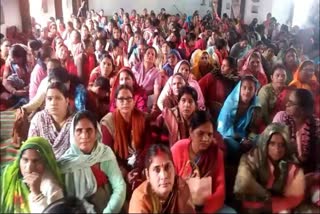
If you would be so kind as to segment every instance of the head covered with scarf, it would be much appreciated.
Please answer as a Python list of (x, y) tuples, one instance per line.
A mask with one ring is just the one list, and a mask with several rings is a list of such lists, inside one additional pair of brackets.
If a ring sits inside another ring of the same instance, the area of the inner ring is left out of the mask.
[(49, 142), (45, 139), (41, 137), (30, 137), (23, 143), (20, 149), (17, 157), (15, 161), (7, 166), (3, 171), (3, 173), (1, 176), (1, 192), (0, 213), (26, 213), (30, 212), (30, 209), (28, 201), (28, 197), (30, 192), (27, 186), (23, 181), (22, 175), (20, 171), (20, 161), (22, 156), (25, 151), (29, 149), (33, 149), (37, 151), (45, 165), (46, 170), (50, 171), (58, 183), (62, 188), (63, 184), (62, 177), (58, 166), (51, 146)]

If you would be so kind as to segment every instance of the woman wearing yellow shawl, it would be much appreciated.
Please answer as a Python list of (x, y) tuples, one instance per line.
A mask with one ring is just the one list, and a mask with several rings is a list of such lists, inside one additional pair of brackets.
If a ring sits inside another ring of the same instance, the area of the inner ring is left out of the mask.
[(50, 145), (47, 140), (41, 137), (30, 137), (22, 145), (16, 160), (4, 169), (1, 174), (1, 182), (0, 186), (1, 191), (0, 208), (0, 213), (41, 213), (48, 205), (57, 200), (63, 198), (62, 179), (54, 154)]
[(302, 62), (295, 73), (294, 72), (294, 77), (292, 82), (288, 85), (291, 87), (296, 88), (306, 89), (312, 92), (314, 96), (318, 95), (320, 91), (320, 85), (315, 75), (315, 66), (312, 60), (307, 60), (303, 62)]
[(198, 81), (204, 76), (211, 71), (214, 67), (214, 61), (207, 51), (203, 51), (199, 49), (192, 54), (192, 58), (194, 58), (190, 60), (192, 65), (191, 71), (197, 81)]

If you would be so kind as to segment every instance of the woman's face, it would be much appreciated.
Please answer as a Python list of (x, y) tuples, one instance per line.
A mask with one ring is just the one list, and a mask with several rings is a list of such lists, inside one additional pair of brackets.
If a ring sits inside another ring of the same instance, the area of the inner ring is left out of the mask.
[(209, 148), (209, 147), (213, 142), (213, 136), (214, 132), (212, 123), (210, 122), (206, 122), (195, 129), (193, 130), (189, 129), (191, 139), (192, 141), (192, 148), (198, 152), (204, 151)]
[(287, 65), (291, 66), (296, 65), (297, 59), (297, 54), (293, 51), (289, 51), (285, 56), (285, 61)]
[(50, 115), (61, 116), (65, 116), (65, 114), (66, 114), (69, 102), (69, 99), (64, 96), (58, 89), (48, 89), (47, 93), (46, 94), (46, 99), (45, 108), (49, 113)]
[(179, 92), (179, 89), (185, 85), (185, 81), (184, 80), (181, 76), (178, 75), (173, 77), (172, 86), (172, 90), (174, 95), (178, 96)]
[(249, 65), (252, 71), (259, 71), (260, 67), (261, 60), (259, 59), (261, 58), (255, 57), (251, 57), (249, 61)]
[(204, 66), (208, 65), (209, 63), (209, 57), (208, 53), (203, 53), (200, 58), (199, 63), (199, 65)]
[(230, 67), (228, 60), (224, 59), (222, 62), (221, 67), (221, 74), (224, 75), (228, 75), (232, 73), (232, 69)]
[(67, 48), (68, 47), (63, 46), (59, 46), (61, 47), (57, 49), (57, 55), (58, 59), (63, 60), (67, 59), (68, 55), (69, 57), (69, 52)]
[(108, 78), (108, 77), (113, 70), (112, 62), (111, 59), (110, 59), (106, 57), (105, 58), (104, 57), (100, 63), (101, 76), (106, 77), (104, 78)]
[(11, 47), (11, 43), (9, 41), (5, 41), (5, 43), (4, 41), (0, 48), (1, 50), (1, 56), (6, 57), (4, 58), (8, 57), (10, 48)]
[(156, 54), (154, 49), (150, 48), (148, 49), (147, 49), (145, 54), (144, 56), (144, 60), (147, 62), (151, 63), (155, 63), (156, 58)]
[(256, 87), (254, 82), (249, 80), (244, 80), (246, 81), (242, 81), (240, 92), (240, 96), (241, 100), (244, 104), (249, 104), (254, 96), (255, 96)]
[(95, 50), (98, 51), (102, 51), (103, 50), (103, 46), (100, 40), (97, 40), (95, 44)]
[(284, 156), (286, 152), (286, 147), (285, 142), (281, 134), (277, 133), (276, 133), (272, 135), (268, 143), (268, 157), (273, 161), (277, 161), (281, 160)]
[(121, 89), (123, 90), (120, 90), (116, 99), (116, 106), (119, 111), (124, 114), (131, 114), (135, 106), (135, 102), (133, 98), (133, 95), (130, 90), (126, 89)]
[(184, 94), (181, 98), (178, 104), (178, 107), (180, 112), (185, 119), (189, 119), (191, 115), (195, 112), (196, 108), (196, 102), (192, 97), (190, 94)]
[(23, 177), (29, 174), (34, 173), (41, 175), (44, 173), (46, 166), (45, 168), (45, 163), (40, 154), (36, 149), (27, 149), (22, 153), (21, 158), (19, 163), (20, 167), (20, 171)]
[(149, 182), (152, 188), (152, 190), (156, 193), (159, 198), (163, 199), (167, 199), (173, 188), (175, 175), (175, 171), (173, 163), (168, 156), (168, 155), (160, 151), (157, 155), (152, 158), (152, 160), (151, 164), (147, 170), (146, 175), (147, 179)]
[(113, 31), (113, 38), (116, 39), (120, 39), (121, 34), (119, 29), (115, 28), (114, 27), (112, 33)]
[(170, 54), (168, 57), (168, 61), (169, 65), (173, 67), (177, 64), (178, 60), (177, 56), (174, 54)]
[(133, 80), (131, 76), (126, 72), (121, 72), (119, 75), (119, 84), (122, 85), (126, 85), (132, 87), (133, 87)]
[(186, 79), (190, 78), (189, 77), (190, 71), (190, 66), (185, 63), (181, 63), (181, 64), (178, 70), (178, 73), (181, 73), (185, 78)]
[(276, 69), (271, 77), (272, 82), (273, 86), (274, 84), (275, 86), (280, 88), (285, 86), (287, 77), (286, 71), (283, 69), (280, 68)]
[(299, 73), (299, 80), (304, 83), (309, 83), (315, 73), (315, 69), (313, 64), (309, 63), (305, 64)]
[(87, 27), (83, 26), (81, 28), (81, 38), (87, 38), (89, 34), (89, 31)]
[(170, 49), (170, 48), (167, 43), (164, 43), (161, 47), (161, 51), (164, 55), (165, 54), (169, 53)]
[(90, 154), (95, 146), (96, 144), (96, 130), (94, 126), (90, 120), (86, 118), (82, 118), (84, 119), (79, 120), (75, 127), (74, 133), (75, 137), (75, 142), (79, 149), (85, 154)]
[(300, 110), (298, 103), (299, 105), (298, 100), (294, 91), (292, 92), (291, 92), (288, 98), (288, 100), (286, 104), (286, 113), (291, 116), (295, 117), (297, 115), (301, 114), (301, 108)]

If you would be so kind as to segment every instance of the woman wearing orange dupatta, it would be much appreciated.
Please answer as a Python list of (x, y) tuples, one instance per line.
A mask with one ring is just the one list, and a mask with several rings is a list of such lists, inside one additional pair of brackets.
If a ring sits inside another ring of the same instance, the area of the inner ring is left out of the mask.
[(108, 113), (107, 115), (103, 117), (100, 123), (103, 137), (103, 143), (111, 147), (114, 152), (123, 175), (127, 182), (129, 197), (130, 195), (130, 191), (136, 187), (139, 181), (139, 176), (143, 169), (143, 158), (144, 150), (147, 149), (146, 130), (146, 123), (145, 114), (139, 110), (135, 108), (135, 102), (133, 99), (133, 89), (126, 85), (120, 85), (115, 94), (116, 104), (117, 107), (116, 111)]
[(292, 82), (288, 85), (291, 87), (296, 88), (306, 89), (312, 92), (314, 96), (317, 96), (320, 92), (320, 85), (315, 75), (315, 66), (312, 60), (307, 60), (303, 62), (302, 62), (295, 73), (294, 72), (294, 77)]
[(208, 73), (214, 68), (214, 63), (213, 59), (209, 54), (207, 51), (203, 51), (199, 49), (192, 54), (194, 58), (193, 62), (190, 63), (192, 64), (191, 73), (196, 77), (194, 78), (198, 81), (199, 80)]
[(253, 75), (259, 82), (261, 86), (266, 85), (268, 82), (268, 80), (264, 70), (261, 61), (262, 63), (261, 55), (259, 51), (254, 49), (255, 50), (251, 50), (245, 57), (246, 59), (243, 65), (244, 66), (241, 66), (239, 74), (241, 77), (247, 75)]

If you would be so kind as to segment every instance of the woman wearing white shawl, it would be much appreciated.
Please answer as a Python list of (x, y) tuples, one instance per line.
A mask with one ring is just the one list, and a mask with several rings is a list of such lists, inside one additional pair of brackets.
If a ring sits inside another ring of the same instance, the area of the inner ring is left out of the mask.
[(64, 176), (67, 193), (68, 196), (75, 196), (84, 201), (84, 204), (88, 213), (102, 212), (105, 213), (119, 213), (124, 203), (126, 192), (126, 186), (114, 154), (110, 148), (102, 143), (101, 132), (99, 125), (90, 111), (81, 111), (76, 114), (72, 122), (70, 132), (70, 147), (64, 155), (60, 158), (59, 163), (62, 172)]

